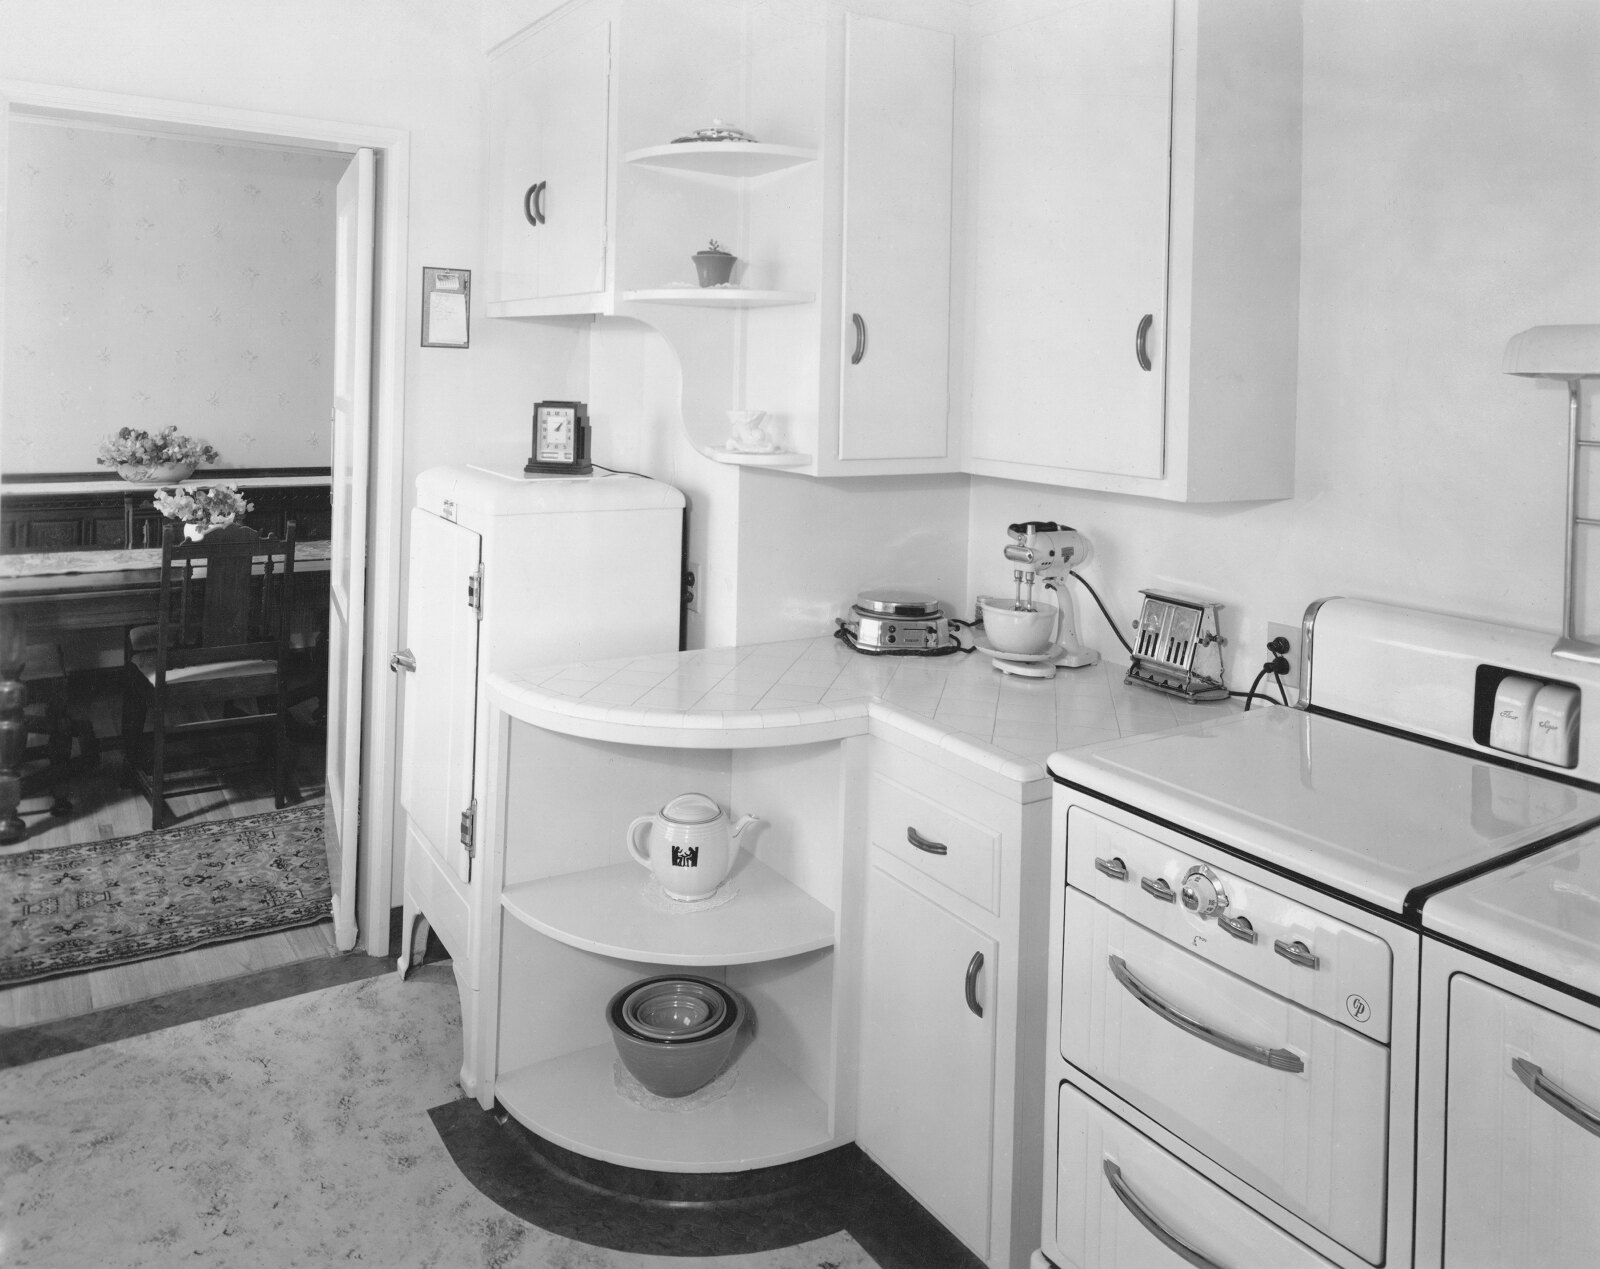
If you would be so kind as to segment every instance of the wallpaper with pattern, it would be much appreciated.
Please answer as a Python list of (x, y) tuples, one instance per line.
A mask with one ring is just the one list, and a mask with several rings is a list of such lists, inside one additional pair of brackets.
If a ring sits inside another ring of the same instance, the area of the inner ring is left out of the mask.
[(98, 441), (124, 424), (152, 429), (171, 423), (214, 444), (222, 467), (327, 465), (333, 362), (335, 190), (346, 157), (19, 121), (10, 133), (3, 407), (0, 411), (0, 470), (10, 473), (94, 470)]

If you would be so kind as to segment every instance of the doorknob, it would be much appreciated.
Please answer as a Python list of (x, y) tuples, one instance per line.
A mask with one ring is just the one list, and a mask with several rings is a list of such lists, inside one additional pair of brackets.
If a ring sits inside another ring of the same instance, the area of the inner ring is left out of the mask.
[(408, 649), (403, 649), (392, 654), (389, 662), (391, 671), (402, 671), (414, 672), (416, 668), (416, 661), (412, 652)]

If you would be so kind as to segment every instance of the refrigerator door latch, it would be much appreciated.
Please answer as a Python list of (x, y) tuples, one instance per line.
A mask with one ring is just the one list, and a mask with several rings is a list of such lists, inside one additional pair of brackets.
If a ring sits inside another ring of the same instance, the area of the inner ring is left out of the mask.
[(469, 605), (473, 610), (478, 620), (482, 621), (483, 611), (483, 591), (484, 573), (483, 566), (481, 562), (467, 580), (467, 600)]

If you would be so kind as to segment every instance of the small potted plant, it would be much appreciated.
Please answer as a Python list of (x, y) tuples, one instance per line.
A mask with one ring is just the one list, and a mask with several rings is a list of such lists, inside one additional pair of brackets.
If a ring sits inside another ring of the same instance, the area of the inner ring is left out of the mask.
[(703, 288), (729, 284), (732, 268), (738, 258), (725, 251), (715, 239), (710, 239), (709, 248), (698, 252), (692, 257), (697, 271), (699, 286)]
[(179, 433), (174, 425), (156, 432), (124, 427), (100, 443), (97, 464), (113, 466), (125, 480), (154, 483), (169, 483), (188, 478), (200, 462), (215, 463), (219, 453), (205, 441)]
[(183, 525), (184, 536), (191, 541), (199, 541), (209, 532), (232, 524), (237, 517), (253, 509), (253, 504), (246, 501), (236, 487), (228, 485), (180, 487), (158, 490), (153, 499), (155, 507), (162, 515)]

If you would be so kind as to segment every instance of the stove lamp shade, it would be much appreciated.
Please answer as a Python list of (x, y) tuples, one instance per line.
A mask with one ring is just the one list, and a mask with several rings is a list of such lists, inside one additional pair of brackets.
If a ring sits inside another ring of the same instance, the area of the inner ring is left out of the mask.
[(1600, 324), (1539, 325), (1520, 332), (1511, 338), (1505, 351), (1502, 368), (1505, 373), (1528, 377), (1570, 380), (1600, 377)]

